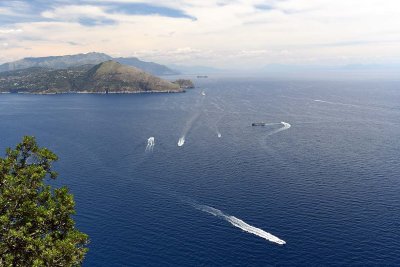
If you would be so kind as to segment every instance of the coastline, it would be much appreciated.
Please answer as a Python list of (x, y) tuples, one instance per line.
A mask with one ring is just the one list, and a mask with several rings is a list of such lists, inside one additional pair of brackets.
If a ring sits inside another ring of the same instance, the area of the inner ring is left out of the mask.
[(14, 93), (10, 92), (0, 92), (0, 94), (21, 94), (42, 95), (47, 95), (68, 94), (151, 94), (156, 93), (154, 94), (167, 93), (185, 93), (186, 91), (184, 88), (183, 90), (179, 90), (155, 91), (125, 91), (101, 92), (81, 91), (58, 92), (18, 92)]

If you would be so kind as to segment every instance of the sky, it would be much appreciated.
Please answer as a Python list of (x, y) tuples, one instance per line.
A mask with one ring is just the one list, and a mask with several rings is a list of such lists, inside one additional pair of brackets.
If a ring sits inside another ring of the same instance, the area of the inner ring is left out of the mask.
[(212, 66), (222, 68), (258, 68), (271, 64), (320, 65), (375, 64), (400, 64), (400, 0), (189, 0), (82, 0), (57, 0), (47, 1), (43, 0), (17, 1), (0, 0), (0, 63), (16, 60), (20, 58), (93, 52), (103, 52), (113, 56), (135, 56), (141, 59), (167, 64)]

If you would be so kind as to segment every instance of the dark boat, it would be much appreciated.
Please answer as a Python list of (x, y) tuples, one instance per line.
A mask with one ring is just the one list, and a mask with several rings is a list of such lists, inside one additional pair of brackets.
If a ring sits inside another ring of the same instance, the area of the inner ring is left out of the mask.
[(208, 78), (208, 76), (206, 75), (198, 75), (197, 78)]
[(266, 123), (262, 122), (256, 122), (252, 123), (252, 126), (266, 126)]

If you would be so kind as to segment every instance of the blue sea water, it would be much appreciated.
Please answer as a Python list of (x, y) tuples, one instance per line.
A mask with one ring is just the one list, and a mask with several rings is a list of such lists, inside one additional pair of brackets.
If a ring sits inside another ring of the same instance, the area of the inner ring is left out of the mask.
[[(182, 94), (101, 95), (0, 95), (0, 150), (16, 145), (24, 135), (35, 135), (40, 145), (52, 149), (60, 158), (54, 167), (60, 174), (57, 180), (51, 183), (56, 186), (67, 185), (75, 197), (77, 227), (90, 236), (91, 244), (83, 266), (339, 266), (400, 265), (400, 82), (351, 82), (271, 81), (256, 79), (209, 78), (195, 80), (198, 88)], [(286, 241), (286, 245), (281, 246), (236, 227), (222, 216), (216, 216), (198, 209), (199, 205), (210, 206)], [(155, 137), (154, 151), (145, 151), (148, 137)], [(265, 127), (252, 127), (251, 122), (267, 122)], [(184, 133), (186, 142), (180, 148), (177, 143)], [(282, 122), (290, 123), (291, 127), (282, 131)]]

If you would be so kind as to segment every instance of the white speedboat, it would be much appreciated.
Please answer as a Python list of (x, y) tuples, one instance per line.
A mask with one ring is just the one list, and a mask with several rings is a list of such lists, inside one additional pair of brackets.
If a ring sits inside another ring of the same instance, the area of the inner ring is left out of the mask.
[(184, 145), (185, 141), (185, 138), (183, 137), (181, 137), (178, 142), (178, 145), (179, 147)]

